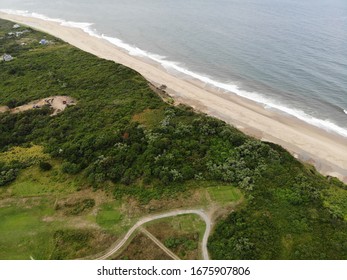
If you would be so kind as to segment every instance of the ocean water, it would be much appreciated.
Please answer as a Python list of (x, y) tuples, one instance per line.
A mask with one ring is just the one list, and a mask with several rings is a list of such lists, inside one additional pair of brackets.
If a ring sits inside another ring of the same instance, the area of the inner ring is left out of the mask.
[(101, 36), (134, 55), (149, 58), (164, 66), (167, 71), (186, 79), (193, 77), (218, 88), (228, 94), (232, 92), (260, 103), (266, 108), (286, 113), (331, 132), (347, 137), (347, 0), (144, 0), (57, 0), (53, 1), (41, 0), (0, 0), (0, 9), (9, 12), (56, 20), (63, 24), (81, 28), (93, 36)]

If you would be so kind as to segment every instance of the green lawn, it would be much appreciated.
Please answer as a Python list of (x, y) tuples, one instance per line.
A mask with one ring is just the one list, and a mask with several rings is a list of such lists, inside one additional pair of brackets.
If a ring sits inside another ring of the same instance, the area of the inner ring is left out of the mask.
[(52, 249), (52, 234), (56, 224), (50, 222), (46, 222), (43, 220), (44, 216), (52, 214), (54, 211), (52, 207), (53, 205), (52, 201), (48, 199), (42, 199), (39, 206), (30, 206), (30, 202), (25, 207), (9, 206), (11, 207), (0, 208), (0, 230), (1, 234), (0, 245), (0, 259), (30, 259), (31, 256), (36, 259), (47, 259)]
[(223, 205), (227, 204), (231, 202), (235, 202), (242, 198), (242, 195), (239, 189), (229, 185), (224, 185), (226, 186), (218, 186), (208, 187), (207, 190), (212, 200), (222, 205)]
[(206, 226), (204, 222), (199, 216), (191, 214), (187, 214), (189, 215), (181, 215), (176, 217), (170, 218), (168, 218), (168, 220), (175, 229), (182, 233), (186, 233), (199, 232), (201, 239), (205, 230)]
[(98, 212), (96, 219), (97, 224), (98, 224), (103, 228), (107, 230), (114, 230), (118, 231), (119, 229), (120, 223), (123, 219), (123, 215), (120, 208), (121, 206), (121, 202), (117, 201), (113, 202), (115, 203), (107, 203), (101, 206), (101, 208)]

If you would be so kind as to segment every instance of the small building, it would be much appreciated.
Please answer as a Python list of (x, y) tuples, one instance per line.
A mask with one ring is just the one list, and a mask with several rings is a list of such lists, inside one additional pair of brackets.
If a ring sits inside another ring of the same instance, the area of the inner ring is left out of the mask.
[(28, 30), (24, 30), (22, 31), (15, 32), (16, 37), (19, 37), (25, 33), (31, 32)]
[(20, 26), (19, 24), (14, 24), (13, 27), (13, 29), (17, 29), (21, 27)]
[(12, 56), (8, 54), (4, 54), (2, 57), (3, 61), (7, 62), (13, 60), (13, 57)]
[(47, 45), (48, 43), (49, 42), (45, 39), (41, 39), (39, 43), (42, 45)]

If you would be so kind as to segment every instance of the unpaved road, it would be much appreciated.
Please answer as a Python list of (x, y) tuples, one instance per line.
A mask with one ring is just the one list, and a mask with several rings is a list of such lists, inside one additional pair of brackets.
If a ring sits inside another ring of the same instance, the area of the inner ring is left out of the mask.
[(178, 216), (188, 214), (194, 214), (199, 216), (205, 221), (206, 227), (202, 241), (202, 249), (203, 259), (208, 260), (209, 256), (207, 248), (207, 242), (211, 231), (212, 223), (210, 217), (202, 210), (197, 210), (191, 209), (193, 210), (175, 210), (168, 212), (160, 214), (145, 217), (139, 220), (126, 234), (120, 241), (105, 254), (97, 258), (97, 260), (107, 259), (114, 254), (123, 247), (123, 246), (135, 231), (140, 227), (146, 223), (159, 219)]
[(144, 228), (141, 228), (140, 231), (153, 241), (158, 247), (174, 260), (179, 260), (181, 259), (170, 250), (161, 242), (154, 236), (148, 231)]

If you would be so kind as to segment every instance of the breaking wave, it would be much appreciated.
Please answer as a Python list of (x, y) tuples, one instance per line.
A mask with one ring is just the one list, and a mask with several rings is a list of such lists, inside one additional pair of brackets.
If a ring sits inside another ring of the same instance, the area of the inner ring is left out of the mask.
[[(325, 130), (329, 132), (333, 132), (347, 138), (347, 129), (338, 125), (327, 119), (324, 120), (311, 116), (303, 111), (298, 109), (291, 108), (275, 100), (269, 98), (257, 92), (253, 92), (245, 91), (235, 84), (231, 83), (226, 83), (215, 80), (205, 75), (194, 72), (182, 66), (177, 62), (167, 60), (166, 57), (151, 53), (134, 46), (128, 44), (117, 38), (98, 33), (95, 29), (92, 28), (93, 23), (89, 23), (68, 21), (58, 18), (50, 18), (44, 15), (26, 11), (16, 10), (0, 9), (0, 11), (4, 13), (36, 18), (59, 23), (63, 26), (66, 26), (80, 29), (92, 36), (106, 40), (116, 46), (126, 51), (132, 56), (145, 57), (159, 64), (168, 71), (186, 75), (223, 91), (236, 94), (240, 96), (261, 104), (266, 108), (270, 108), (275, 109), (295, 117), (307, 123)], [(343, 110), (345, 114), (347, 114), (347, 110)]]

